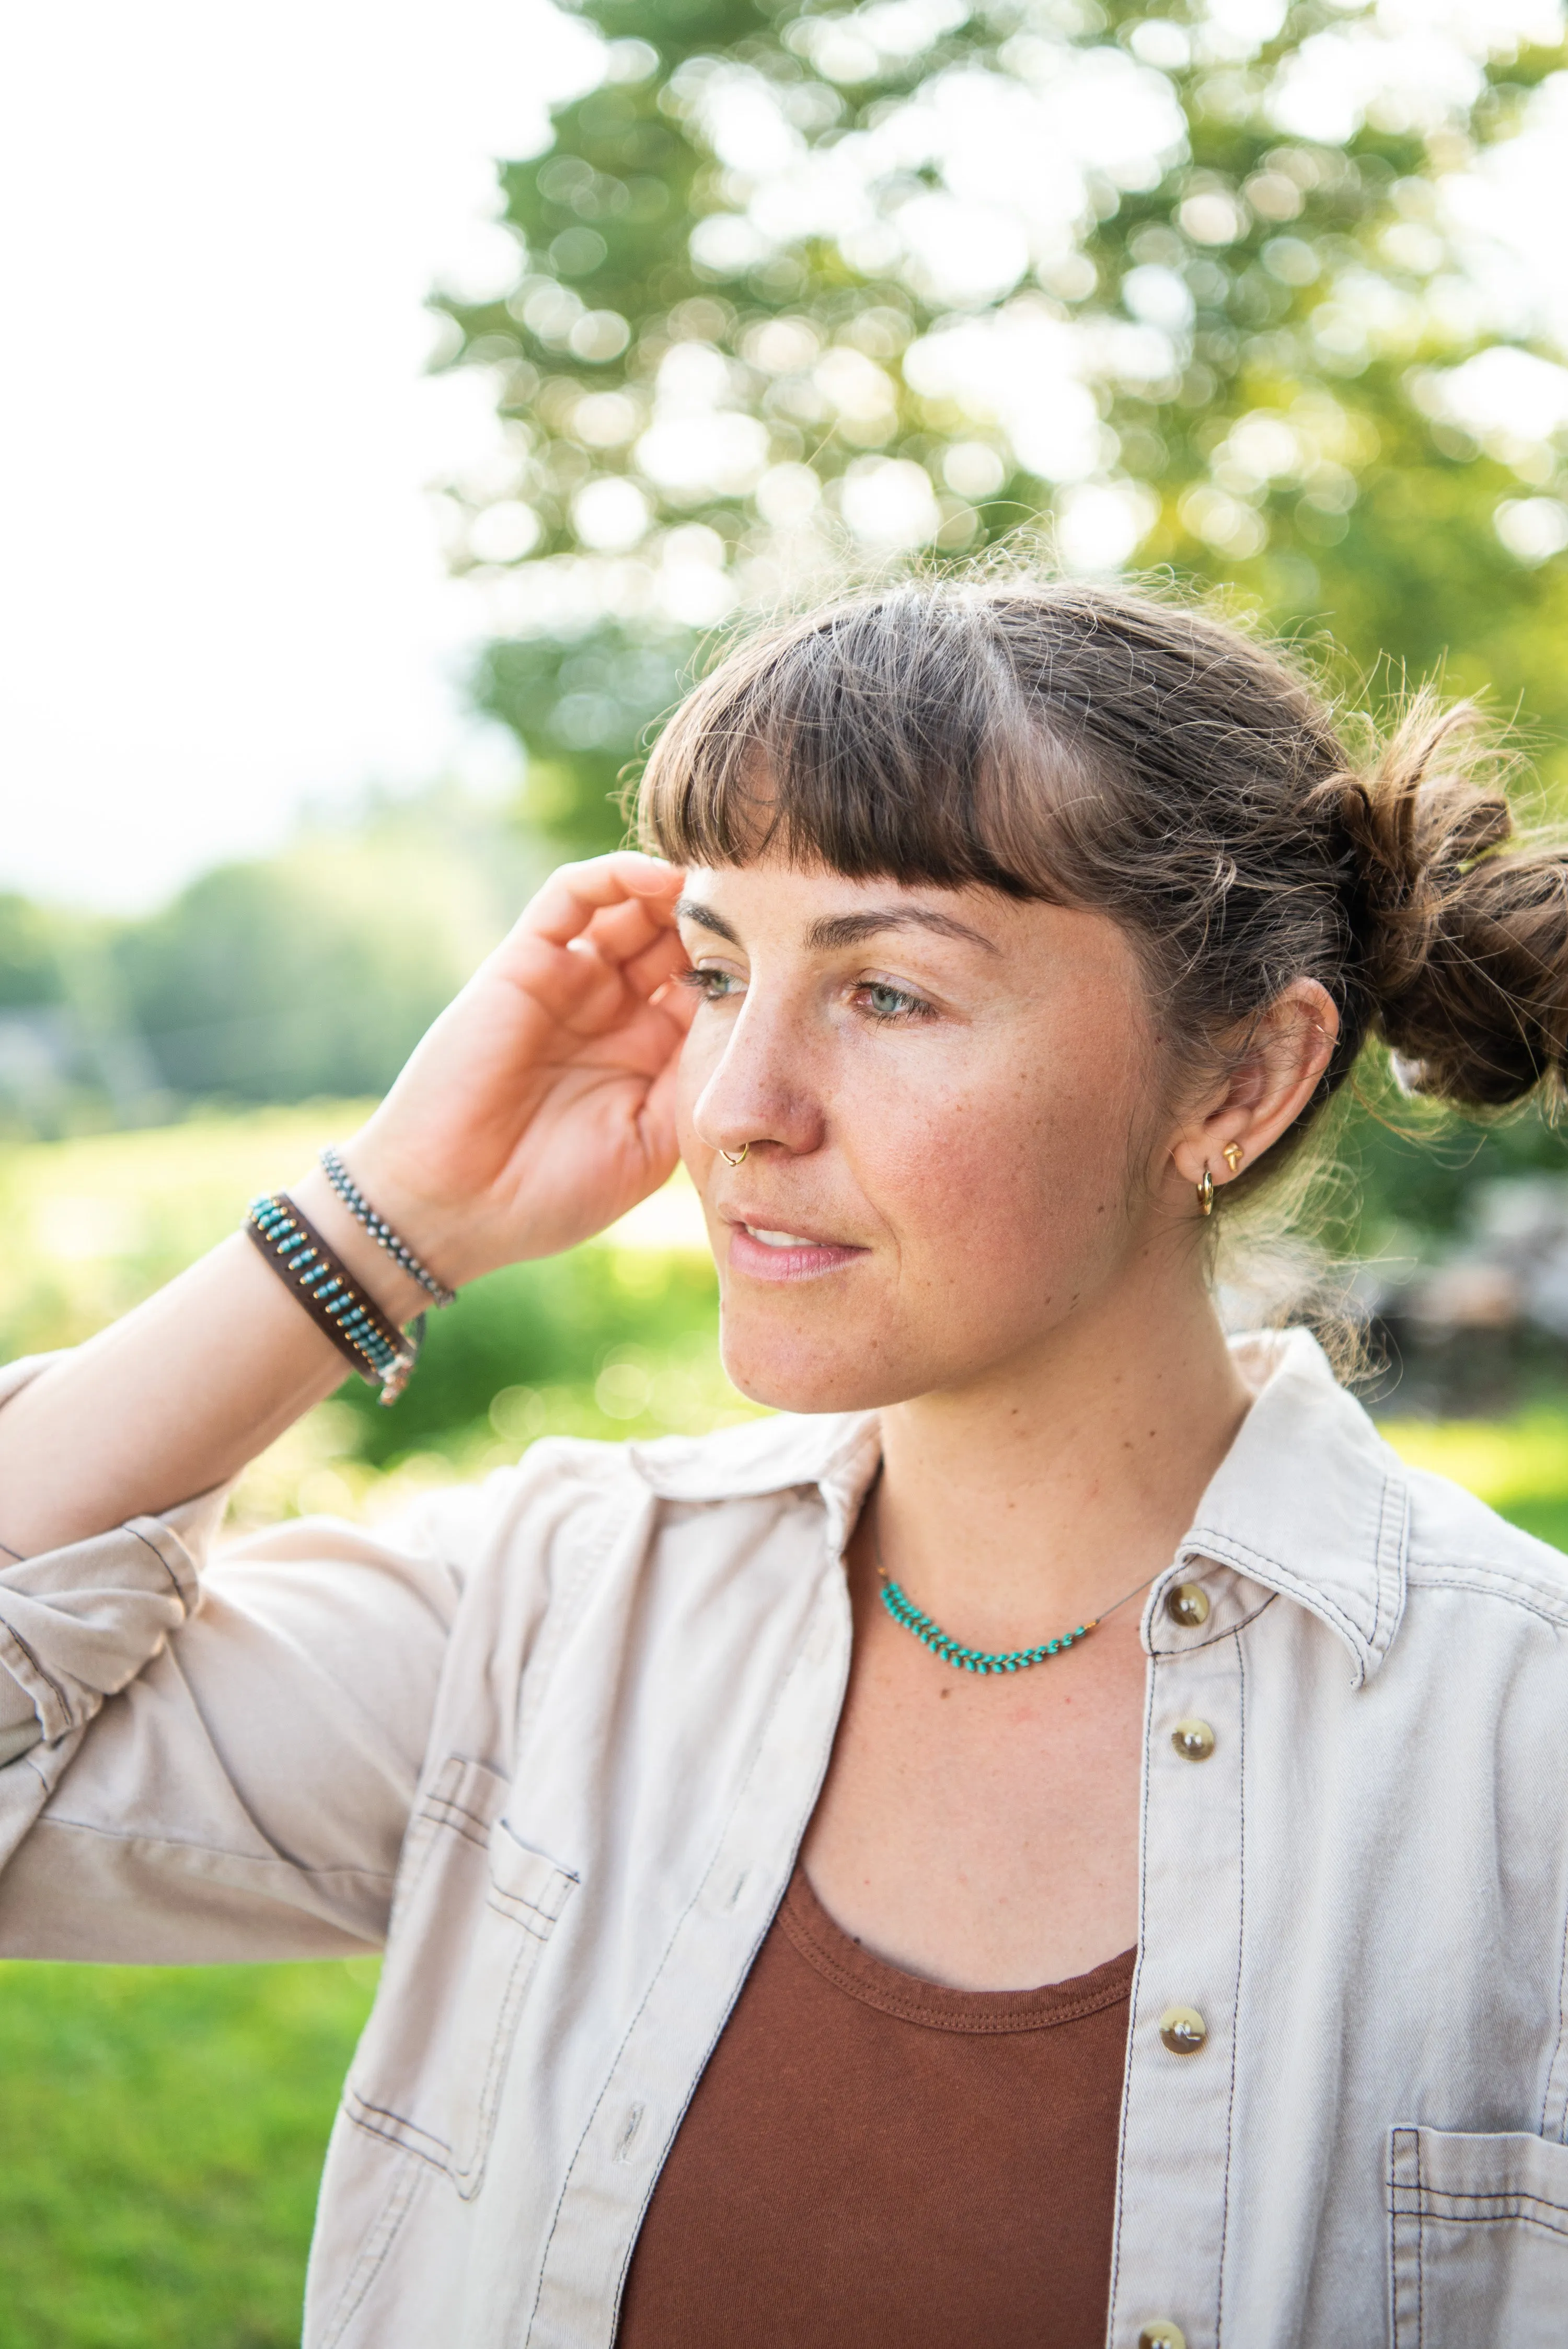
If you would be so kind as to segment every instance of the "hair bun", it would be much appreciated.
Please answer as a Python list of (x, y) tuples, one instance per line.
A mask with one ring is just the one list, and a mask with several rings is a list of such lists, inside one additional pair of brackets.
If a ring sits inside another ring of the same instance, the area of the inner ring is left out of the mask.
[(1349, 861), (1373, 1027), (1391, 1049), (1403, 1089), (1470, 1106), (1501, 1106), (1522, 1099), (1545, 1078), (1560, 1082), (1568, 1049), (1568, 856), (1557, 847), (1499, 854), (1514, 836), (1513, 811), (1489, 765), (1480, 714), (1470, 703), (1442, 711), (1429, 694), (1422, 694), (1370, 773), (1319, 786), (1319, 796), (1331, 799)]

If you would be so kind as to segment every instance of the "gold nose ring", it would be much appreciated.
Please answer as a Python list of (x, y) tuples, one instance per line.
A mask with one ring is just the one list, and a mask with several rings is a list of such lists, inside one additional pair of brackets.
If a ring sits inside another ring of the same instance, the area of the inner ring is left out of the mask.
[(721, 1148), (719, 1152), (720, 1156), (731, 1166), (738, 1166), (746, 1159), (749, 1147), (749, 1143), (742, 1145), (738, 1153), (731, 1153)]

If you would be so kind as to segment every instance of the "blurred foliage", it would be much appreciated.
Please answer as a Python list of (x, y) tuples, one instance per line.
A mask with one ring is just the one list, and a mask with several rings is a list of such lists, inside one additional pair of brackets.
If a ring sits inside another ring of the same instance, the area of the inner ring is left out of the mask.
[(464, 856), (436, 827), (401, 828), (382, 824), (356, 833), (305, 840), (274, 860), (222, 867), (195, 880), (164, 912), (121, 933), (116, 954), (124, 990), (164, 1087), (176, 1095), (274, 1102), (315, 1094), (385, 1090), (414, 1043), (501, 931), (500, 909), (479, 859)]
[(1338, 1130), (1326, 1129), (1325, 1174), (1316, 1192), (1321, 1222), (1309, 1218), (1335, 1256), (1372, 1256), (1447, 1239), (1464, 1230), (1468, 1203), (1476, 1185), (1513, 1176), (1568, 1174), (1568, 1159), (1560, 1111), (1535, 1099), (1503, 1114), (1464, 1114), (1429, 1101), (1407, 1097), (1398, 1090), (1386, 1051), (1372, 1046), (1364, 1055), (1344, 1093)]
[(57, 1003), (63, 991), (57, 944), (65, 917), (53, 914), (14, 893), (0, 894), (0, 1011), (25, 1009)]
[[(1446, 206), (1445, 186), (1512, 137), (1563, 50), (1520, 47), (1501, 21), (1442, 95), (1395, 87), (1331, 100), (1346, 118), (1337, 140), (1284, 132), (1305, 77), (1362, 73), (1377, 28), (1353, 5), (1138, 7), (1123, 0), (903, 0), (827, 12), (765, 0), (583, 1), (609, 40), (603, 85), (558, 111), (550, 151), (501, 168), (505, 218), (527, 249), (520, 282), (492, 301), (442, 300), (455, 336), (449, 362), (493, 371), (505, 440), (498, 460), (451, 487), (455, 559), (490, 583), (502, 626), (477, 680), (482, 705), (514, 727), (538, 761), (535, 818), (575, 849), (617, 837), (613, 781), (677, 692), (712, 624), (914, 544), (962, 555), (1043, 521), (1068, 568), (1163, 565), (1225, 585), (1328, 657), (1353, 700), (1380, 704), (1408, 671), (1439, 669), (1560, 740), (1568, 728), (1562, 644), (1568, 568), (1552, 551), (1563, 481), (1553, 441), (1467, 425), (1449, 397), (1456, 366), (1522, 324), (1491, 316)], [(1059, 183), (1052, 219), (1030, 193)]]
[[(717, 1350), (717, 1284), (711, 1259), (700, 1247), (646, 1245), (616, 1233), (560, 1257), (512, 1267), (467, 1289), (450, 1309), (430, 1315), (419, 1371), (395, 1408), (383, 1410), (369, 1389), (353, 1378), (252, 1466), (234, 1500), (236, 1520), (250, 1525), (300, 1512), (390, 1512), (424, 1486), (513, 1464), (530, 1441), (547, 1433), (608, 1440), (704, 1430), (752, 1413), (724, 1377)], [(369, 1102), (325, 1100), (289, 1109), (203, 1116), (177, 1125), (37, 1144), (0, 1154), (0, 1214), (9, 1242), (0, 1267), (0, 1361), (77, 1342), (140, 1300), (235, 1228), (250, 1196), (295, 1179), (322, 1142), (353, 1132)]]
[(0, 1131), (46, 1134), (159, 1122), (195, 1101), (291, 1102), (323, 1094), (383, 1092), (427, 1026), (499, 938), (552, 861), (506, 807), (482, 805), (440, 787), (413, 799), (373, 800), (346, 820), (312, 823), (277, 856), (225, 865), (198, 877), (159, 913), (135, 920), (93, 917), (0, 896)]

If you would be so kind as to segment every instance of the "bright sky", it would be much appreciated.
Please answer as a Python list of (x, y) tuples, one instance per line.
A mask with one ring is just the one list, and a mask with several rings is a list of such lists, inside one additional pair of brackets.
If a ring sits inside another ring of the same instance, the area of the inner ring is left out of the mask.
[(490, 774), (510, 754), (464, 716), (457, 678), (481, 617), (444, 572), (423, 485), (490, 445), (490, 406), (482, 382), (421, 376), (433, 328), (421, 302), (433, 279), (486, 269), (495, 154), (538, 149), (550, 100), (593, 79), (590, 37), (535, 0), (275, 0), (263, 11), (185, 0), (61, 0), (10, 12), (0, 42), (0, 194), (8, 347), (0, 381), (4, 529), (0, 536), (0, 885), (77, 902), (142, 906), (214, 858), (275, 842), (303, 801), (459, 770)]
[[(444, 574), (427, 484), (482, 467), (499, 441), (483, 377), (426, 378), (433, 280), (481, 293), (511, 281), (517, 250), (496, 222), (492, 157), (542, 147), (549, 103), (597, 78), (593, 37), (542, 0), (274, 0), (265, 12), (181, 0), (58, 0), (10, 12), (0, 37), (0, 264), (10, 333), (0, 378), (0, 884), (65, 901), (140, 908), (218, 858), (264, 849), (288, 834), (302, 805), (456, 773), (501, 782), (516, 771), (509, 739), (467, 715), (459, 679), (493, 613)], [(1110, 169), (1122, 141), (1156, 154), (1180, 127), (1150, 67), (1099, 54), (1064, 115), (1056, 81), (1029, 95), (1030, 57), (1020, 52), (1013, 81), (946, 75), (877, 136), (937, 157), (945, 192), (924, 205), (925, 268), (1002, 271), (971, 296), (1014, 283), (1036, 243), (1060, 241), (1080, 192), (1076, 139)], [(1561, 0), (1335, 0), (1346, 23), (1318, 36), (1280, 103), (1294, 128), (1337, 138), (1376, 106), (1434, 121), (1474, 88), (1480, 54), (1518, 31), (1555, 38)], [(1447, 188), (1484, 325), (1568, 342), (1568, 253), (1560, 232), (1568, 75), (1540, 93), (1532, 132)], [(727, 235), (765, 232), (770, 207), (815, 203), (848, 236), (859, 219), (840, 147), (802, 161), (798, 134), (750, 107), (714, 128), (759, 175), (753, 220), (719, 222)], [(1541, 438), (1568, 416), (1568, 373), (1542, 358), (1488, 352), (1440, 395), (1471, 422)], [(1026, 464), (1072, 482), (1075, 379), (1026, 337), (1016, 353), (1031, 408), (1006, 420)], [(917, 466), (866, 460), (844, 518), (860, 536), (887, 536), (878, 500), (933, 489)], [(1498, 525), (1522, 560), (1542, 560), (1563, 546), (1568, 507), (1523, 495)], [(857, 13), (866, 38), (923, 40), (963, 12), (962, 0), (903, 0)], [(1209, 0), (1207, 41), (1248, 55), (1278, 22), (1281, 0)], [(929, 342), (929, 367), (972, 359), (992, 385), (1012, 313)], [(558, 599), (562, 578), (542, 564), (517, 587)], [(1109, 490), (1085, 483), (1085, 522), (1099, 531)], [(614, 492), (643, 528), (645, 502), (620, 481)], [(724, 453), (710, 417), (696, 419), (702, 450)], [(735, 73), (721, 78), (732, 113), (747, 93)], [(1109, 518), (1131, 546), (1145, 523)], [(832, 50), (823, 73), (862, 70)]]

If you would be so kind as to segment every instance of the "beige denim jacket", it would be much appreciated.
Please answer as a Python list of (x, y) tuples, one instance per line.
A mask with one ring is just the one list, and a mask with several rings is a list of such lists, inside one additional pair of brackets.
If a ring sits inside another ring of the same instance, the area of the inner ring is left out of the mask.
[[(841, 1551), (877, 1458), (874, 1421), (779, 1419), (697, 1441), (611, 1447), (547, 1441), (482, 1487), (441, 1495), (388, 1532), (300, 1520), (221, 1551), (197, 1593), (211, 1501), (7, 1569), (0, 1590), (0, 1951), (146, 1961), (296, 1958), (386, 1946), (384, 1977), (333, 2135), (310, 2276), (305, 2341), (321, 2349), (608, 2349), (637, 2226), (689, 2096), (772, 1917), (822, 1780), (844, 1689), (851, 1631)], [(1191, 2349), (1539, 2349), (1568, 2341), (1568, 1568), (1454, 1487), (1403, 1468), (1300, 1334), (1287, 1340), (1179, 1556), (1148, 1596), (1140, 1942), (1125, 2088), (1109, 2341), (1185, 2340)], [(1207, 2032), (1196, 2054), (1171, 2053), (1160, 2020), (1171, 2005), (1197, 2008)], [(1202, 1583), (1207, 1619), (1182, 1623), (1166, 1605), (1178, 1579)]]

